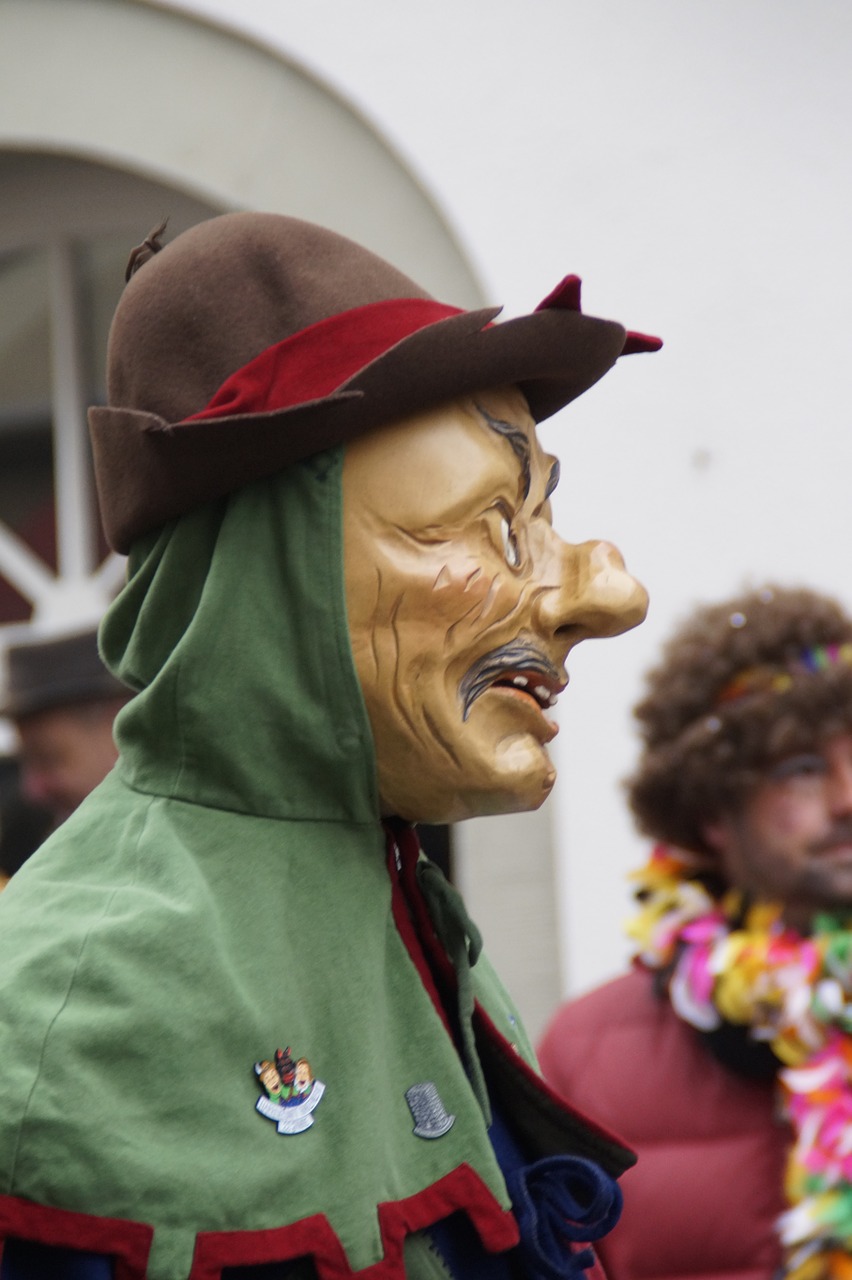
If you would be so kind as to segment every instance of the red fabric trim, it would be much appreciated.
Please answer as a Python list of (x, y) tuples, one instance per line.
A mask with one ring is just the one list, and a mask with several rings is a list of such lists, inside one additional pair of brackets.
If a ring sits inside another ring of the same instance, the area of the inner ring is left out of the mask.
[[(401, 868), (399, 874), (402, 880), (407, 900), (414, 914), (416, 926), (415, 940), (421, 940), (429, 952), (428, 961), (424, 957), (422, 962), (431, 966), (438, 975), (439, 981), (445, 982), (451, 990), (455, 989), (456, 979), (452, 965), (435, 933), (427, 905), (417, 883), (416, 867), (419, 856), (419, 845), (414, 830), (407, 826), (401, 826), (393, 830), (400, 852)], [(589, 1131), (618, 1146), (625, 1146), (624, 1140), (575, 1108), (550, 1086), (540, 1073), (530, 1066), (497, 1027), (480, 1002), (475, 1002), (475, 1015), (477, 1026), (505, 1058), (509, 1057), (517, 1070), (558, 1110), (571, 1115)], [(411, 929), (410, 917), (405, 913)]]
[[(427, 1188), (403, 1200), (380, 1204), (377, 1211), (384, 1257), (361, 1271), (352, 1270), (339, 1239), (324, 1214), (315, 1215), (285, 1227), (265, 1230), (198, 1233), (189, 1280), (219, 1280), (223, 1267), (288, 1261), (310, 1255), (322, 1280), (402, 1280), (402, 1253), (404, 1236), (440, 1221), (456, 1211), (466, 1211), (488, 1252), (506, 1251), (518, 1243), (517, 1225), (511, 1212), (503, 1210), (475, 1171), (465, 1163)], [(101, 1218), (37, 1204), (17, 1198), (0, 1196), (0, 1260), (3, 1239), (12, 1238), (109, 1255), (115, 1259), (115, 1280), (144, 1280), (153, 1232), (149, 1225), (119, 1219)]]
[[(430, 997), (451, 1039), (452, 1033), (450, 1022), (410, 912), (422, 907), (422, 898), (417, 890), (412, 896), (411, 889), (416, 863), (419, 856), (419, 845), (410, 828), (403, 828), (398, 832), (389, 829), (386, 834), (388, 871), (392, 889), (391, 904), (395, 925), (426, 990)], [(401, 865), (397, 868), (397, 856)], [(422, 919), (417, 922), (422, 926)]]
[(568, 275), (542, 300), (534, 310), (538, 312), (549, 309), (561, 309), (581, 311), (581, 279), (575, 275)]
[(397, 299), (365, 305), (336, 315), (301, 330), (267, 349), (229, 376), (204, 409), (183, 420), (187, 422), (245, 414), (257, 414), (310, 402), (327, 396), (366, 366), (412, 333), (449, 317), (461, 314), (461, 309), (424, 299)]
[[(511, 1212), (503, 1210), (475, 1171), (465, 1163), (426, 1189), (403, 1200), (380, 1204), (377, 1211), (384, 1257), (361, 1271), (352, 1270), (339, 1239), (324, 1214), (315, 1215), (285, 1227), (265, 1230), (198, 1233), (189, 1280), (219, 1280), (224, 1267), (290, 1261), (307, 1255), (313, 1259), (320, 1280), (402, 1280), (402, 1252), (404, 1236), (429, 1226), (457, 1211), (466, 1211), (487, 1251), (502, 1252), (518, 1244), (517, 1226)], [(13, 1238), (112, 1256), (115, 1261), (115, 1280), (144, 1280), (154, 1229), (146, 1224), (82, 1214), (0, 1195), (0, 1261), (4, 1239)]]
[(486, 1250), (499, 1253), (517, 1245), (519, 1237), (513, 1214), (502, 1210), (475, 1171), (464, 1164), (433, 1185), (401, 1201), (379, 1204), (378, 1215), (384, 1257), (356, 1273), (350, 1266), (342, 1246), (325, 1215), (316, 1215), (286, 1227), (267, 1231), (199, 1233), (189, 1280), (219, 1280), (222, 1267), (288, 1261), (310, 1255), (321, 1280), (403, 1280), (402, 1253), (404, 1236), (427, 1227), (461, 1209), (469, 1215)]
[(640, 353), (654, 352), (662, 348), (664, 342), (658, 337), (644, 334), (634, 331), (628, 331), (621, 355)]
[(439, 980), (445, 983), (450, 991), (455, 992), (457, 981), (452, 964), (436, 934), (428, 908), (417, 881), (416, 870), (420, 855), (420, 847), (414, 829), (407, 825), (401, 825), (393, 830), (400, 852), (401, 866), (399, 875), (407, 901), (414, 917), (416, 936), (428, 951), (428, 960), (423, 961), (431, 966), (430, 972), (437, 973)]
[(144, 1280), (154, 1229), (146, 1224), (121, 1219), (103, 1218), (39, 1204), (18, 1197), (0, 1196), (0, 1259), (4, 1240), (11, 1238), (53, 1246), (77, 1249), (112, 1256), (115, 1261), (115, 1280)]
[[(575, 275), (567, 275), (534, 310), (538, 312), (551, 309), (562, 309), (581, 312), (581, 279)], [(628, 330), (621, 355), (658, 351), (664, 345), (660, 338)]]

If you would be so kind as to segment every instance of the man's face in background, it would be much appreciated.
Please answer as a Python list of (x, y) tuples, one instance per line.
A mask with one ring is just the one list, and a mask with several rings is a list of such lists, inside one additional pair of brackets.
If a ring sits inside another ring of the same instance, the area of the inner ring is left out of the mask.
[(16, 721), (19, 748), (20, 788), (26, 799), (49, 810), (53, 815), (57, 825), (68, 817), (111, 769), (118, 757), (112, 733), (113, 720), (125, 699), (115, 698), (52, 708), (33, 713)]
[(704, 828), (707, 841), (720, 857), (724, 873), (733, 885), (760, 900), (783, 903), (786, 922), (806, 933), (815, 911), (852, 911), (852, 734), (839, 734), (805, 752), (798, 752), (772, 765), (736, 814), (727, 815)]

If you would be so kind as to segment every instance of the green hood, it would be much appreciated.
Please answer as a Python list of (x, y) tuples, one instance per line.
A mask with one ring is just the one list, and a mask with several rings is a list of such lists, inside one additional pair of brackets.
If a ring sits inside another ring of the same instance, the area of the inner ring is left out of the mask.
[(374, 823), (378, 813), (372, 740), (348, 641), (341, 553), (341, 451), (325, 454), (172, 523), (133, 551), (129, 584), (102, 624), (101, 645), (108, 666), (139, 694), (121, 715), (117, 727), (124, 776), (133, 787), (194, 803), (268, 818)]

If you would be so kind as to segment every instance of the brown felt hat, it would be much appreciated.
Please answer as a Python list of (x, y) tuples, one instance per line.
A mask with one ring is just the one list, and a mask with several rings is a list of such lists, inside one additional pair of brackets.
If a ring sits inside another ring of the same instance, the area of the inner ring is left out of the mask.
[(0, 714), (15, 719), (60, 707), (129, 696), (129, 690), (110, 673), (99, 656), (96, 630), (88, 630), (54, 639), (26, 642), (12, 646), (6, 652), (6, 677), (4, 693), (0, 705)]
[(348, 239), (316, 225), (274, 214), (234, 213), (200, 223), (161, 249), (152, 233), (113, 318), (108, 355), (108, 406), (90, 409), (89, 418), (102, 514), (109, 544), (125, 553), (137, 537), (202, 503), (378, 427), (466, 394), (515, 383), (525, 393), (535, 421), (541, 421), (587, 390), (626, 352), (658, 349), (660, 341), (629, 333), (619, 324), (581, 314), (578, 278), (568, 276), (534, 313), (493, 325), (498, 308), (467, 312), (438, 303), (390, 264)]

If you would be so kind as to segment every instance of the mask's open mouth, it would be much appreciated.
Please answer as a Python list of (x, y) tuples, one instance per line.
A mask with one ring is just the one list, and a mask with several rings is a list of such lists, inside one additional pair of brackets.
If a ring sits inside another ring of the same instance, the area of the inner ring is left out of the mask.
[(514, 641), (491, 651), (475, 662), (463, 678), (460, 685), (463, 708), (463, 719), (467, 719), (474, 703), (483, 693), (493, 688), (504, 688), (533, 699), (542, 711), (554, 707), (558, 696), (564, 689), (567, 681), (543, 653), (527, 643)]
[(552, 686), (539, 672), (521, 671), (509, 673), (491, 682), (490, 688), (503, 687), (527, 694), (533, 698), (542, 709), (553, 708), (556, 704), (559, 689)]

